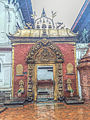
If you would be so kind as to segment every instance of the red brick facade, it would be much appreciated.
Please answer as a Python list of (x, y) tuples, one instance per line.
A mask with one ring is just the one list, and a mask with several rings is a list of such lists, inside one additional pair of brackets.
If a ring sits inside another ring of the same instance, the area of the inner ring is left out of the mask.
[(90, 102), (90, 46), (89, 44), (89, 48), (86, 54), (85, 55), (79, 62), (78, 68), (80, 72), (80, 76), (81, 82), (80, 80), (81, 84), (82, 92), (82, 96), (85, 101), (86, 102)]
[[(27, 57), (30, 50), (30, 48), (35, 44), (26, 43), (28, 44), (20, 44), (14, 45), (14, 74), (13, 89), (13, 97), (18, 97), (19, 83), (20, 80), (22, 79), (24, 82), (24, 88), (25, 90), (24, 93), (20, 96), (25, 98), (26, 96), (27, 98), (27, 80), (28, 74), (27, 76), (28, 70), (28, 64), (26, 62)], [(67, 79), (71, 79), (72, 83), (71, 82), (71, 86), (74, 91), (74, 96), (78, 95), (77, 94), (76, 79), (75, 62), (75, 48), (74, 44), (69, 44), (65, 43), (61, 44), (63, 43), (59, 43), (55, 45), (58, 46), (63, 55), (64, 59), (63, 68), (62, 66), (63, 72), (63, 79), (64, 95), (65, 97), (70, 96), (70, 94), (67, 90)], [(22, 64), (23, 68), (24, 68), (23, 73), (24, 74), (20, 76), (16, 75), (16, 67), (18, 64)], [(73, 65), (73, 74), (67, 74), (67, 64), (70, 63)]]

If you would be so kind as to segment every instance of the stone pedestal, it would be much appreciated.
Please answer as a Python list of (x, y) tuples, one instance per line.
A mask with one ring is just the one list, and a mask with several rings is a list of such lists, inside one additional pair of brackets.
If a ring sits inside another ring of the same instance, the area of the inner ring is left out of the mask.
[(90, 102), (90, 43), (89, 46), (88, 44), (89, 48), (86, 53), (83, 57), (79, 62), (78, 69), (80, 73), (80, 78), (81, 82), (80, 80), (82, 91), (82, 96), (85, 101), (86, 102)]

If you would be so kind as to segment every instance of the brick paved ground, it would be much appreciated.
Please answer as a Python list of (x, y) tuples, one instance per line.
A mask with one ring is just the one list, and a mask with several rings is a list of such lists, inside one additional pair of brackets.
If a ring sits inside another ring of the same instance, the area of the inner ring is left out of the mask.
[(6, 110), (8, 108), (4, 107), (0, 107), (0, 113)]
[(22, 107), (10, 108), (9, 108), (5, 111), (0, 114), (0, 120), (90, 120), (90, 104), (86, 105), (68, 105), (57, 103), (47, 103), (47, 104), (45, 103), (41, 104), (43, 103), (40, 103), (36, 104), (29, 104)]

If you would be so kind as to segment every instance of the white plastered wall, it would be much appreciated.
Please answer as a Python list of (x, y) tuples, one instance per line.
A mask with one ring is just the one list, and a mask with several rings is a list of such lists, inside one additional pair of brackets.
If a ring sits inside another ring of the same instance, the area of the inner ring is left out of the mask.
[(0, 61), (1, 65), (0, 80), (0, 91), (4, 90), (4, 91), (12, 88), (12, 51), (7, 50), (5, 49), (10, 49), (12, 48), (11, 43), (8, 37), (6, 36), (10, 34), (8, 33), (13, 34), (17, 31), (16, 22), (17, 24), (17, 21), (20, 26), (22, 30), (23, 26), (23, 19), (20, 9), (18, 12), (17, 9), (19, 7), (18, 5), (14, 6), (11, 1), (10, 5), (9, 3), (8, 5), (8, 0), (0, 0)]

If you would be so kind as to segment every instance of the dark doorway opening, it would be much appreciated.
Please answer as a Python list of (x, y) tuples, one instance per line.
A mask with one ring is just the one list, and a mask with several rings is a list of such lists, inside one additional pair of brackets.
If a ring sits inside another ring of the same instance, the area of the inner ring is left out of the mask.
[(37, 69), (37, 101), (42, 101), (53, 100), (54, 98), (54, 87), (53, 72), (53, 66), (38, 66)]

